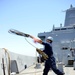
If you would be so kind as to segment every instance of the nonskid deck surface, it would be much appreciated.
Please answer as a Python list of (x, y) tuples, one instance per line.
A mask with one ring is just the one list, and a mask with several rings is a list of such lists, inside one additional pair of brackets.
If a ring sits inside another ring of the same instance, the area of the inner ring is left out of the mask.
[[(34, 65), (26, 69), (18, 74), (15, 75), (42, 75), (43, 73), (44, 65), (42, 64), (41, 63), (40, 67), (37, 68), (36, 65)], [(73, 67), (67, 67), (63, 66), (63, 70), (65, 73), (65, 75), (75, 75), (75, 71)], [(49, 75), (56, 75), (51, 69), (48, 74)]]

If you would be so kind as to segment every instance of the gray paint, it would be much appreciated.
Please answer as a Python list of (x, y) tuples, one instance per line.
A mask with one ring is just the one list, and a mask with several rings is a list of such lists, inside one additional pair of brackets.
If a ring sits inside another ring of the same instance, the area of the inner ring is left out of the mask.
[[(36, 57), (23, 55), (15, 53), (8, 51), (8, 52), (10, 56), (10, 62), (11, 62), (10, 66), (11, 72), (16, 72), (17, 73), (23, 71), (25, 69), (25, 65), (27, 65), (27, 67), (29, 67), (35, 63), (36, 63)], [(8, 59), (7, 53), (6, 55), (5, 52), (1, 47), (0, 49), (0, 75), (3, 75), (3, 71), (2, 66), (3, 62), (2, 64), (2, 58), (4, 58), (4, 62), (5, 70), (5, 74), (8, 75), (8, 62), (9, 64)]]
[[(54, 55), (57, 61), (61, 62), (61, 61), (65, 63), (66, 66), (68, 64), (68, 60), (74, 60), (74, 56), (73, 58), (71, 51), (70, 50), (71, 47), (75, 48), (75, 8), (74, 7), (70, 7), (72, 8), (66, 10), (65, 22), (64, 27), (60, 26), (61, 27), (53, 27), (53, 30), (50, 32), (46, 32), (38, 33), (38, 37), (42, 39), (43, 37), (43, 41), (47, 42), (46, 41), (46, 39), (48, 36), (52, 36), (54, 40), (53, 43), (53, 47)], [(68, 47), (68, 49), (66, 50), (62, 50), (63, 47)], [(70, 56), (71, 57), (68, 57), (68, 53)]]

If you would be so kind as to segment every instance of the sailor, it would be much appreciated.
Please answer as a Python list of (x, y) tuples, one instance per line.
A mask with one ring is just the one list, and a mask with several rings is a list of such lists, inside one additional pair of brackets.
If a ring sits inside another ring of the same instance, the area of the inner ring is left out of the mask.
[(43, 51), (47, 54), (49, 58), (45, 61), (45, 67), (43, 71), (43, 75), (48, 75), (49, 70), (52, 69), (53, 70), (55, 74), (60, 75), (64, 75), (64, 73), (63, 73), (59, 70), (57, 69), (55, 59), (53, 55), (52, 45), (53, 39), (50, 35), (46, 40), (46, 42), (44, 42), (40, 39), (38, 39), (32, 36), (29, 36), (35, 41), (33, 42), (37, 42), (43, 45), (44, 45), (44, 50)]

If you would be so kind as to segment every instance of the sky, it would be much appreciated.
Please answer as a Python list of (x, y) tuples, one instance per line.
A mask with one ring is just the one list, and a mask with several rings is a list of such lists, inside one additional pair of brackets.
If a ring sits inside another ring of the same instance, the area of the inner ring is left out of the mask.
[[(11, 34), (7, 32), (11, 29), (15, 29), (20, 31), (23, 32), (30, 34), (38, 38), (38, 33), (49, 32), (52, 30), (53, 25), (55, 25), (55, 27), (59, 27), (62, 22), (63, 27), (64, 26), (65, 14), (66, 9), (70, 8), (71, 3), (75, 8), (75, 1), (73, 0), (0, 0), (0, 48), (5, 48), (12, 52), (16, 53), (30, 56), (34, 56), (36, 55), (36, 51), (34, 47), (29, 44), (25, 39), (24, 37), (19, 36), (12, 34)], [(34, 43), (32, 39), (28, 38), (26, 38), (29, 42), (38, 48), (43, 47), (43, 46), (37, 43)]]

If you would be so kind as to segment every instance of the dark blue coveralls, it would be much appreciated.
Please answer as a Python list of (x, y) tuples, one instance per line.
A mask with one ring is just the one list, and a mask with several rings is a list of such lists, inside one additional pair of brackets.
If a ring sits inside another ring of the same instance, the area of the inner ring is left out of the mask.
[(63, 75), (63, 73), (59, 70), (57, 69), (55, 59), (53, 55), (52, 46), (50, 44), (43, 42), (42, 43), (45, 47), (43, 51), (47, 54), (49, 58), (47, 59), (45, 63), (45, 67), (43, 71), (43, 75), (47, 75), (50, 69), (50, 68), (58, 75)]

